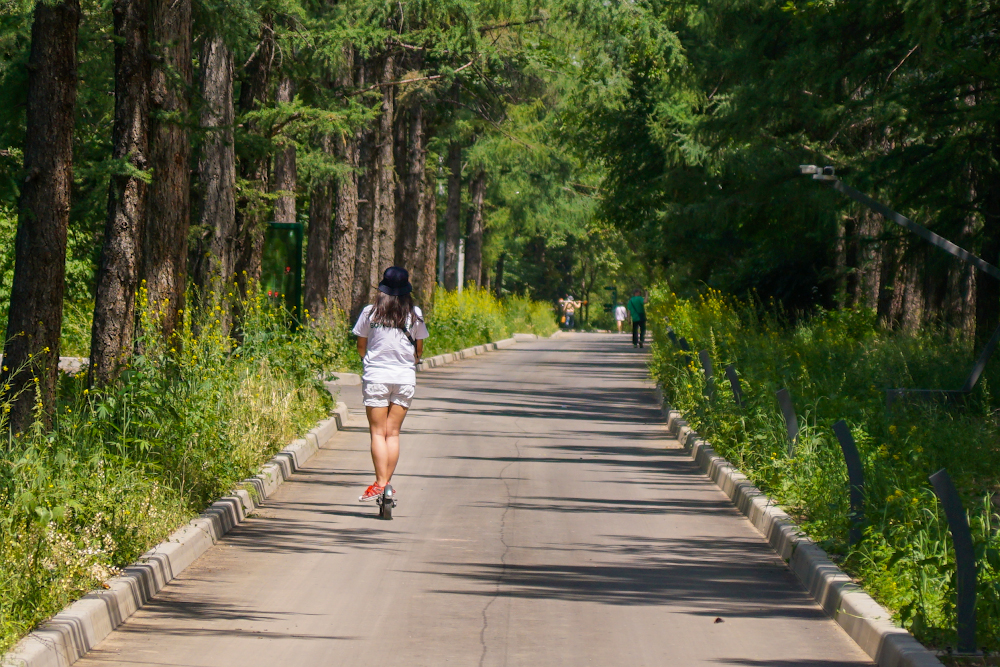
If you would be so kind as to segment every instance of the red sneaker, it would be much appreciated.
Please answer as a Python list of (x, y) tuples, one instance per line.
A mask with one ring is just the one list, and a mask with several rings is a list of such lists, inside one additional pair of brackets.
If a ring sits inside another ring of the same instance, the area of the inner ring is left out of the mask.
[(380, 486), (375, 482), (366, 489), (363, 495), (359, 497), (359, 502), (365, 502), (374, 500), (382, 494), (384, 487)]

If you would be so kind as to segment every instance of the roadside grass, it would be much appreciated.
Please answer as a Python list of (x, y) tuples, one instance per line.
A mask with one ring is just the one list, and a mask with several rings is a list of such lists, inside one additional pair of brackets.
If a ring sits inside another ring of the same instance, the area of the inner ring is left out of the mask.
[(514, 333), (534, 333), (545, 337), (556, 331), (557, 327), (554, 314), (550, 305), (543, 302), (532, 301), (526, 297), (513, 296), (500, 300), (486, 290), (466, 289), (462, 293), (440, 289), (435, 292), (433, 302), (426, 315), (426, 322), (430, 335), (426, 344), (425, 357), (445, 353), (510, 337)]
[[(242, 315), (239, 341), (229, 336), (223, 324), (224, 296), (211, 292), (205, 300), (186, 299), (205, 304), (185, 318), (184, 329), (166, 344), (156, 332), (156, 313), (147, 306), (140, 318), (139, 351), (117, 385), (88, 391), (85, 374), (62, 376), (54, 426), (47, 431), (39, 421), (28, 433), (12, 434), (0, 423), (0, 555), (0, 654), (36, 625), (102, 583), (258, 469), (259, 465), (330, 412), (332, 399), (319, 380), (337, 371), (361, 371), (348, 321), (340, 312), (304, 327), (291, 327), (284, 313), (262, 297), (238, 305)], [(557, 329), (550, 305), (515, 296), (499, 301), (487, 291), (439, 292), (428, 312), (428, 355), (448, 352), (529, 331), (547, 336)], [(61, 351), (64, 356), (87, 356), (93, 304), (66, 303)]]
[[(982, 648), (1000, 651), (1000, 516), (993, 501), (1000, 481), (1000, 426), (993, 388), (1000, 380), (995, 361), (973, 395), (961, 406), (909, 402), (886, 408), (886, 388), (958, 388), (974, 362), (972, 350), (938, 330), (909, 334), (879, 328), (873, 313), (863, 310), (819, 312), (792, 320), (774, 306), (734, 299), (712, 290), (694, 299), (679, 298), (662, 284), (651, 293), (650, 324), (656, 334), (650, 369), (669, 400), (717, 450), (793, 515), (804, 529), (924, 644), (941, 647), (955, 644), (955, 555), (946, 523), (927, 476), (945, 467), (960, 491), (970, 519), (978, 562), (977, 635)], [(843, 418), (851, 428), (864, 464), (866, 489), (864, 539), (854, 547), (848, 546), (848, 485), (846, 467), (831, 425)], [(793, 456), (788, 456), (785, 428), (774, 393), (783, 386), (790, 391), (800, 423), (799, 441)], [(709, 349), (715, 372), (715, 399), (709, 401), (696, 351)], [(736, 366), (745, 396), (745, 408), (737, 407), (723, 370), (729, 363)], [(682, 353), (667, 340), (666, 323), (691, 344), (691, 365), (685, 366)]]
[(197, 337), (192, 331), (191, 317), (168, 345), (156, 333), (156, 316), (148, 310), (142, 314), (138, 354), (118, 385), (88, 391), (84, 374), (62, 377), (54, 428), (45, 431), (40, 422), (26, 433), (5, 435), (0, 443), (0, 652), (5, 651), (39, 622), (103, 582), (252, 473), (259, 465), (330, 412), (333, 399), (318, 380), (322, 372), (341, 368), (346, 329), (344, 321), (334, 327), (290, 329), (284, 316), (259, 299), (243, 305), (242, 336), (239, 344), (222, 330), (221, 303), (212, 303), (193, 316)]

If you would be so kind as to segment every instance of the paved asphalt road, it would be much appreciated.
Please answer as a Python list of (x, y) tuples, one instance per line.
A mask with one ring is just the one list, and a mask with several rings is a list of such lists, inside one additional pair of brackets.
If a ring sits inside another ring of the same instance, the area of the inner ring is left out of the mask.
[(252, 519), (236, 529), (77, 664), (210, 667), (305, 666), (693, 665), (796, 666), (871, 665), (866, 655), (812, 601), (756, 531), (666, 435), (644, 368), (645, 356), (622, 335), (578, 335), (526, 344), (420, 374), (416, 401), (404, 426), (403, 455), (394, 483), (401, 499), (392, 522), (378, 521), (375, 508), (356, 499), (373, 477), (358, 387), (344, 387), (343, 399), (355, 409), (346, 432), (340, 433)]

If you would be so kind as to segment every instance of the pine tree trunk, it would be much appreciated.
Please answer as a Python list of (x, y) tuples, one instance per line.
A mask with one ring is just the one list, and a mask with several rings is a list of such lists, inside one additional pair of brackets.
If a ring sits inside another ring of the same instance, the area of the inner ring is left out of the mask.
[[(23, 432), (32, 422), (36, 398), (42, 401), (45, 421), (49, 423), (54, 412), (65, 278), (66, 244), (72, 182), (72, 155), (77, 83), (77, 36), (81, 10), (77, 0), (68, 0), (54, 5), (39, 1), (34, 10), (28, 70), (24, 164), (25, 178), (21, 185), (18, 229), (15, 242), (15, 264), (3, 361), (2, 383), (10, 387), (7, 395), (12, 402), (9, 423), (14, 433)], [(38, 377), (37, 396), (33, 377)]]
[(899, 262), (899, 255), (898, 244), (895, 238), (889, 238), (883, 243), (880, 254), (880, 272), (878, 298), (876, 311), (879, 322), (888, 329), (894, 327), (896, 323), (895, 318), (896, 313), (894, 296), (897, 289)]
[(495, 295), (498, 299), (502, 297), (504, 273), (504, 268), (506, 253), (502, 251), (497, 262), (495, 273), (494, 287), (495, 291)]
[[(273, 191), (280, 194), (275, 202), (274, 221), (280, 223), (296, 223), (296, 205), (295, 192), (297, 184), (296, 153), (294, 146), (289, 144), (278, 149), (274, 162), (274, 174)], [(290, 77), (284, 76), (278, 84), (275, 101), (280, 104), (290, 104), (294, 97), (294, 83)]]
[(423, 267), (420, 261), (423, 251), (423, 232), (425, 232), (425, 212), (424, 199), (426, 192), (426, 168), (425, 123), (422, 105), (418, 103), (410, 106), (405, 113), (401, 113), (401, 125), (406, 126), (402, 137), (405, 142), (400, 148), (404, 162), (400, 171), (399, 197), (397, 201), (397, 217), (399, 221), (397, 232), (395, 263), (407, 269), (411, 275), (411, 281), (421, 282)]
[(192, 27), (191, 0), (151, 0), (150, 42), (155, 56), (150, 87), (152, 117), (149, 135), (149, 162), (153, 172), (143, 239), (141, 276), (144, 281), (149, 300), (159, 315), (161, 330), (165, 336), (170, 336), (179, 325), (185, 290), (188, 233), (190, 222), (190, 141), (186, 125), (189, 108), (188, 94), (192, 72), (191, 43)]
[[(260, 279), (266, 212), (260, 203), (244, 197), (237, 202), (236, 211), (235, 238), (233, 248), (233, 274), (242, 300), (248, 297), (252, 285), (254, 290)], [(275, 49), (275, 39), (272, 15), (264, 15), (262, 19), (260, 41), (257, 49), (246, 68), (240, 91), (239, 108), (241, 113), (246, 113), (257, 109), (266, 101)], [(240, 176), (254, 189), (261, 192), (266, 191), (269, 173), (269, 155), (258, 153), (241, 159), (239, 165)], [(255, 123), (247, 121), (247, 130), (252, 133), (260, 133)]]
[[(310, 195), (309, 224), (306, 254), (304, 297), (304, 307), (312, 320), (318, 321), (325, 316), (329, 291), (331, 227), (336, 186), (329, 177), (321, 180), (313, 187)], [(327, 136), (321, 140), (324, 151), (328, 153), (332, 152), (332, 139)]]
[[(103, 247), (97, 275), (90, 358), (89, 379), (91, 384), (103, 385), (115, 379), (131, 355), (134, 342), (136, 293), (138, 288), (143, 225), (145, 221), (148, 189), (146, 183), (136, 176), (118, 172), (111, 177)], [(146, 170), (149, 143), (149, 84), (148, 31), (149, 0), (115, 0), (112, 8), (115, 34), (115, 111), (113, 133), (113, 157), (117, 160), (126, 160), (137, 170)]]
[(361, 169), (358, 179), (358, 223), (354, 258), (355, 258), (350, 317), (352, 323), (370, 301), (373, 285), (371, 280), (372, 274), (375, 234), (374, 228), (375, 220), (375, 202), (377, 152), (374, 141), (376, 134), (373, 128), (365, 130), (360, 141), (359, 162)]
[(423, 250), (419, 261), (421, 268), (419, 279), (419, 283), (414, 283), (414, 289), (418, 300), (426, 306), (430, 305), (436, 283), (437, 271), (437, 179), (433, 174), (434, 169), (425, 177), (425, 194), (423, 199), (424, 213), (422, 217), (424, 226), (418, 237), (423, 245)]
[(460, 233), (461, 189), (461, 145), (455, 142), (449, 145), (448, 161), (447, 203), (445, 213), (445, 288), (449, 290), (457, 289), (458, 281), (457, 270)]
[(202, 291), (209, 290), (214, 283), (221, 289), (226, 289), (233, 281), (235, 220), (235, 190), (236, 178), (234, 132), (234, 66), (232, 53), (221, 36), (217, 33), (205, 38), (201, 53), (201, 78), (200, 87), (203, 104), (198, 124), (206, 133), (197, 164), (198, 202), (198, 239), (190, 255), (193, 276), (196, 284)]
[[(380, 278), (383, 271), (395, 263), (395, 233), (396, 227), (395, 204), (396, 189), (394, 147), (394, 129), (393, 125), (395, 86), (382, 86), (382, 97), (381, 114), (379, 118), (375, 202), (375, 229), (376, 239), (373, 245), (373, 250), (377, 249), (377, 253), (373, 254), (374, 274)], [(392, 81), (395, 75), (394, 56), (388, 55), (384, 58), (381, 76), (382, 83)]]
[[(981, 245), (980, 256), (983, 260), (995, 266), (1000, 265), (1000, 174), (992, 173), (992, 184), (986, 183), (985, 193), (982, 211)], [(976, 314), (975, 337), (978, 350), (986, 343), (1000, 324), (1000, 281), (984, 274), (976, 279)], [(994, 160), (1000, 159), (1000, 143), (995, 143), (993, 148)]]
[(861, 214), (857, 228), (858, 238), (858, 270), (860, 274), (858, 281), (859, 297), (857, 303), (872, 310), (877, 310), (879, 299), (882, 287), (882, 268), (885, 242), (882, 237), (884, 224), (879, 215), (865, 209)]
[[(350, 170), (336, 182), (336, 209), (331, 250), (328, 285), (328, 302), (335, 305), (345, 313), (350, 313), (352, 308), (352, 293), (358, 232), (358, 186), (359, 144), (362, 131), (358, 129), (351, 135), (339, 135), (335, 137), (335, 154)], [(355, 68), (355, 52), (353, 47), (345, 47), (344, 52), (345, 60), (337, 76), (336, 84), (339, 89), (346, 89), (356, 82), (359, 89), (364, 83), (364, 67)]]
[(486, 185), (486, 174), (482, 171), (478, 171), (470, 184), (470, 197), (472, 205), (472, 211), (468, 227), (467, 234), (464, 284), (470, 284), (478, 288), (482, 286), (483, 215), (483, 203)]

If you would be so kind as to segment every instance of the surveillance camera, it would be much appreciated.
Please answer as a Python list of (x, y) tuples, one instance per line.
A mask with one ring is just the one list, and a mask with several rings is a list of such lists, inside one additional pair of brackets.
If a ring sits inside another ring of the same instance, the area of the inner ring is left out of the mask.
[(820, 173), (820, 168), (815, 165), (799, 165), (800, 174), (804, 175), (815, 174)]

